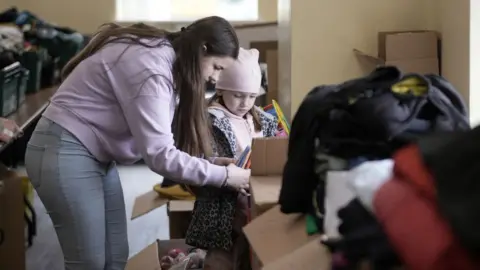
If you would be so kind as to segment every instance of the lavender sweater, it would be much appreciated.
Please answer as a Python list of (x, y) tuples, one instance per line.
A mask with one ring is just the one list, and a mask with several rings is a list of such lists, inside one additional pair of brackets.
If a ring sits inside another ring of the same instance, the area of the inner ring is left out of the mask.
[(220, 186), (227, 176), (225, 167), (214, 165), (203, 159), (193, 157), (175, 148), (171, 127), (176, 101), (176, 97), (173, 90), (172, 66), (175, 59), (175, 52), (169, 45), (158, 48), (147, 48), (137, 45), (132, 45), (125, 51), (128, 45), (119, 43), (108, 45), (97, 53), (80, 63), (61, 85), (51, 101), (43, 116), (57, 123), (76, 136), (99, 161), (116, 161), (123, 164), (131, 164), (143, 158), (148, 166), (157, 173), (169, 178), (177, 179), (183, 183), (195, 185), (209, 185)]

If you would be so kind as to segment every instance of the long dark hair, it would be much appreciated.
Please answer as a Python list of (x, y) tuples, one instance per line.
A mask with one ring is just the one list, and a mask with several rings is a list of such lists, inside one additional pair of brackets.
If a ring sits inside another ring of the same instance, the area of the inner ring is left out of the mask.
[(175, 115), (173, 128), (177, 148), (194, 156), (199, 156), (203, 155), (210, 156), (212, 152), (210, 139), (211, 131), (206, 111), (205, 96), (205, 81), (202, 75), (201, 64), (202, 58), (206, 56), (231, 57), (237, 59), (239, 50), (239, 43), (234, 29), (230, 23), (221, 17), (213, 16), (198, 20), (178, 32), (171, 32), (141, 23), (123, 27), (112, 23), (104, 25), (92, 38), (89, 44), (66, 65), (62, 72), (62, 79), (66, 78), (80, 62), (92, 55), (109, 43), (116, 42), (126, 42), (152, 48), (166, 45), (164, 41), (157, 44), (142, 42), (142, 39), (153, 39), (164, 38), (168, 40), (175, 50), (176, 56), (172, 71), (175, 88), (179, 98), (179, 103)]

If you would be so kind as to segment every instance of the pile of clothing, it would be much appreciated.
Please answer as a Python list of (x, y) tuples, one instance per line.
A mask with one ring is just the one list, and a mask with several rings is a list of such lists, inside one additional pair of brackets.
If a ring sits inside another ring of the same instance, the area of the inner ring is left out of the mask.
[(17, 27), (13, 25), (0, 25), (0, 70), (18, 61), (20, 56), (24, 50), (24, 37), (22, 31)]
[[(15, 6), (0, 13), (0, 48), (0, 59), (5, 58), (8, 52), (10, 57), (17, 57), (12, 59), (18, 61), (18, 55), (21, 54), (25, 42), (31, 45), (46, 48), (50, 56), (54, 58), (59, 58), (59, 68), (61, 68), (77, 53), (82, 49), (85, 44), (85, 36), (72, 29), (65, 27), (61, 27), (44, 21), (34, 14), (28, 11), (19, 11)], [(16, 30), (12, 30), (12, 26), (15, 26)], [(5, 66), (9, 65), (7, 62)]]
[(454, 87), (439, 75), (402, 74), (396, 67), (380, 67), (365, 77), (356, 79), (337, 85), (320, 86), (310, 92), (301, 105), (292, 124), (287, 163), (285, 167), (279, 202), (283, 213), (304, 213), (313, 221), (306, 230), (310, 233), (324, 234), (326, 185), (330, 171), (349, 171), (348, 185), (355, 198), (338, 211), (340, 238), (325, 238), (324, 243), (332, 250), (335, 269), (353, 269), (366, 261), (375, 269), (393, 269), (398, 266), (404, 266), (408, 269), (480, 269), (477, 261), (480, 244), (480, 234), (475, 229), (480, 212), (473, 209), (480, 204), (480, 198), (472, 194), (476, 189), (474, 180), (476, 159), (480, 157), (480, 144), (474, 144), (480, 137), (480, 128), (471, 131), (464, 102)]

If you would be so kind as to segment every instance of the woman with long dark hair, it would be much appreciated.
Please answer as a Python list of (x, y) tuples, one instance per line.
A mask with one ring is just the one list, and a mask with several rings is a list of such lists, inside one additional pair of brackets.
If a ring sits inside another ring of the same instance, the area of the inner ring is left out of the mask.
[(237, 190), (247, 189), (250, 172), (229, 164), (230, 159), (212, 156), (210, 128), (207, 118), (204, 95), (206, 81), (215, 82), (220, 72), (238, 58), (239, 44), (233, 27), (225, 20), (219, 17), (209, 17), (197, 21), (178, 32), (169, 32), (140, 23), (125, 28), (114, 24), (105, 25), (82, 51), (66, 65), (62, 75), (63, 81), (40, 120), (28, 144), (26, 156), (26, 169), (30, 178), (53, 221), (64, 255), (66, 270), (103, 270), (124, 269), (128, 256), (127, 225), (123, 193), (115, 163), (132, 164), (142, 158), (153, 171), (184, 184), (200, 186), (208, 185), (220, 187), (227, 186)]

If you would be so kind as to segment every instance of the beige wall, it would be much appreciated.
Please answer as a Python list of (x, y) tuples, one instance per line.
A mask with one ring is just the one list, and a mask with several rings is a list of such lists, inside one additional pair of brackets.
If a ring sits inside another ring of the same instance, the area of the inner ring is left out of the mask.
[(476, 114), (475, 109), (472, 103), (474, 96), (470, 94), (470, 89), (473, 89), (470, 84), (470, 0), (458, 0), (454, 1), (448, 0), (427, 0), (428, 5), (427, 8), (432, 11), (429, 15), (430, 28), (435, 29), (441, 33), (442, 37), (442, 75), (452, 83), (462, 94), (470, 106), (472, 120), (475, 122)]
[[(60, 25), (65, 25), (77, 29), (81, 32), (86, 33), (91, 33), (96, 30), (98, 26), (104, 23), (113, 21), (115, 17), (115, 0), (85, 0), (81, 1), (71, 0), (1, 0), (0, 8), (3, 6), (11, 6), (10, 1), (22, 9), (27, 9), (37, 14), (44, 19), (54, 22)], [(276, 0), (259, 0), (259, 13), (261, 21), (272, 21), (276, 20)], [(169, 29), (176, 26), (173, 24), (160, 24), (160, 26)]]
[(305, 1), (279, 0), (280, 48), (280, 80), (282, 84), (280, 103), (293, 115), (307, 92), (317, 85), (340, 82), (355, 77), (364, 75), (366, 71), (362, 67), (352, 52), (353, 47), (372, 54), (377, 53), (377, 32), (392, 30), (419, 30), (423, 29), (436, 30), (442, 32), (443, 40), (443, 67), (445, 76), (454, 84), (465, 97), (469, 98), (469, 40), (469, 24), (470, 20), (469, 11), (469, 0), (408, 0), (396, 1), (374, 0), (353, 0), (331, 1), (327, 0)]
[[(377, 32), (391, 30), (402, 30), (423, 29), (427, 28), (427, 21), (425, 17), (423, 0), (404, 0), (400, 1), (366, 0), (361, 1), (355, 0), (329, 1), (330, 0), (300, 1), (289, 0), (290, 12), (290, 30), (290, 40), (284, 39), (280, 47), (280, 55), (287, 56), (280, 60), (280, 67), (286, 69), (286, 73), (290, 73), (291, 81), (289, 91), (287, 84), (283, 90), (280, 100), (284, 107), (289, 107), (292, 115), (297, 109), (305, 94), (315, 86), (321, 84), (338, 83), (347, 79), (365, 74), (365, 71), (357, 60), (352, 50), (355, 48), (368, 53), (377, 54)], [(284, 53), (283, 50), (288, 50), (287, 46), (291, 46), (291, 54)], [(279, 18), (280, 24), (284, 24), (282, 15)], [(284, 63), (291, 62), (290, 68)], [(288, 74), (282, 74), (281, 77), (288, 77)], [(288, 0), (280, 0), (281, 4)], [(280, 5), (280, 9), (284, 8)]]

